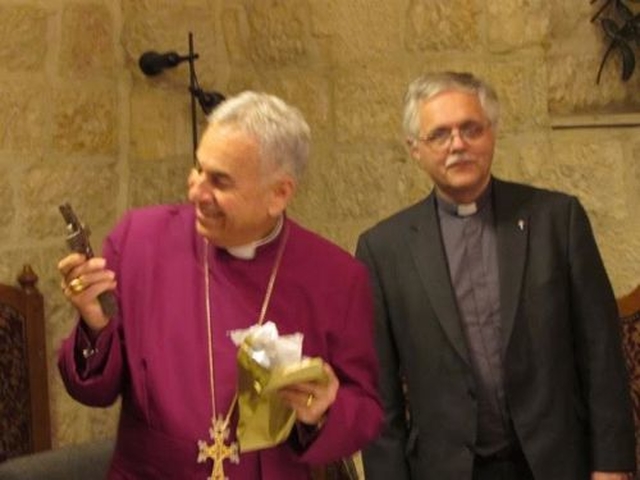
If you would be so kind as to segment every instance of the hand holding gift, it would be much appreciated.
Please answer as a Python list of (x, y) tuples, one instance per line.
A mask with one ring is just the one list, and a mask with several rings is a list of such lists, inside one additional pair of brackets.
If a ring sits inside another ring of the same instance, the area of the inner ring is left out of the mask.
[(295, 383), (282, 388), (278, 392), (281, 399), (287, 405), (295, 412), (296, 420), (305, 424), (314, 425), (320, 427), (324, 420), (326, 413), (335, 400), (339, 386), (339, 381), (332, 369), (327, 363), (323, 363), (322, 367), (326, 377), (320, 380)]
[(241, 451), (250, 451), (269, 447), (279, 444), (287, 439), (296, 420), (309, 425), (319, 425), (336, 396), (339, 382), (331, 367), (323, 362), (321, 358), (302, 358), (302, 344), (303, 336), (299, 333), (291, 335), (279, 336), (275, 324), (267, 322), (247, 329), (231, 332), (232, 339), (238, 347), (238, 394), (239, 416), (237, 435)]

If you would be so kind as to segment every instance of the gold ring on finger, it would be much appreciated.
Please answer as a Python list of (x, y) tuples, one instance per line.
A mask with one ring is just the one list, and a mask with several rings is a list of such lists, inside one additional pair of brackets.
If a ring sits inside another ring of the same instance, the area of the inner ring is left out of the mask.
[(314, 400), (314, 396), (311, 392), (307, 397), (305, 405), (308, 409), (311, 406)]
[(77, 277), (70, 281), (68, 285), (72, 292), (75, 293), (79, 293), (83, 291), (86, 287), (84, 283), (81, 281), (80, 277)]

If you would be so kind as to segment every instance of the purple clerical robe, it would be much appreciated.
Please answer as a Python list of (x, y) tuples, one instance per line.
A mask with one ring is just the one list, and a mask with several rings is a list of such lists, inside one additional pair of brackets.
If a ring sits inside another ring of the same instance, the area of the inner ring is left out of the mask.
[[(204, 252), (208, 248), (215, 401), (216, 415), (226, 415), (237, 388), (236, 348), (229, 337), (229, 331), (249, 327), (257, 322), (270, 275), (285, 229), (289, 235), (265, 320), (275, 321), (281, 334), (304, 333), (303, 355), (321, 357), (332, 366), (341, 382), (337, 397), (316, 437), (303, 448), (293, 438), (277, 447), (241, 454), (239, 465), (224, 462), (225, 473), (230, 480), (310, 479), (310, 466), (332, 461), (355, 452), (377, 435), (382, 415), (376, 389), (377, 367), (373, 344), (372, 300), (366, 270), (351, 255), (288, 219), (277, 239), (259, 248), (253, 260), (236, 259), (225, 250), (207, 246), (195, 229), (194, 209), (190, 205), (154, 207), (130, 211), (108, 237), (103, 248), (108, 267), (116, 272), (119, 313), (91, 345), (80, 320), (72, 335), (62, 343), (58, 365), (67, 390), (76, 400), (91, 406), (106, 406), (123, 397), (115, 451), (110, 470), (110, 479), (206, 479), (212, 472), (212, 460), (198, 464), (198, 440), (210, 441), (212, 409), (208, 347)], [(238, 414), (231, 422), (233, 440)]]

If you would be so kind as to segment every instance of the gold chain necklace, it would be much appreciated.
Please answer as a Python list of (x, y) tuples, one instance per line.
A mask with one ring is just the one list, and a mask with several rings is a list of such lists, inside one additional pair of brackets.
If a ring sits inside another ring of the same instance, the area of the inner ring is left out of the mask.
[[(234, 463), (239, 463), (239, 448), (237, 442), (227, 443), (229, 435), (229, 424), (238, 399), (238, 392), (236, 391), (226, 416), (216, 416), (215, 384), (212, 324), (209, 276), (209, 265), (208, 258), (209, 244), (205, 237), (204, 242), (204, 269), (205, 299), (207, 332), (209, 377), (212, 415), (209, 432), (212, 443), (208, 444), (202, 440), (198, 440), (198, 452), (197, 462), (202, 463), (209, 459), (213, 460), (212, 472), (208, 480), (226, 480), (223, 465), (224, 460), (228, 460)], [(282, 238), (268, 283), (258, 321), (260, 326), (264, 321), (288, 236), (288, 228), (285, 224)]]

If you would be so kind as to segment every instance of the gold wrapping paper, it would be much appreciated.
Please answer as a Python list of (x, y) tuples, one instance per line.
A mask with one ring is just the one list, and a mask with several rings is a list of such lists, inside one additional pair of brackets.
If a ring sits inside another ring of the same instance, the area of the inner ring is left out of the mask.
[(249, 342), (245, 340), (240, 346), (238, 352), (238, 397), (239, 419), (237, 429), (237, 438), (241, 451), (245, 452), (272, 447), (286, 441), (295, 423), (295, 413), (281, 401), (276, 391), (285, 386), (301, 382), (320, 380), (326, 380), (326, 374), (323, 369), (323, 362), (321, 358), (307, 358), (290, 365), (268, 369), (261, 365), (252, 358)]

